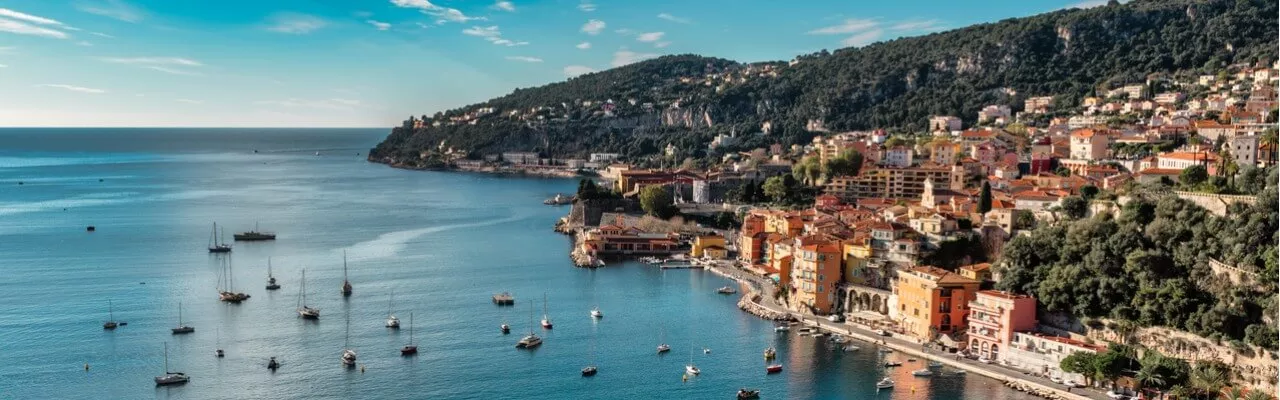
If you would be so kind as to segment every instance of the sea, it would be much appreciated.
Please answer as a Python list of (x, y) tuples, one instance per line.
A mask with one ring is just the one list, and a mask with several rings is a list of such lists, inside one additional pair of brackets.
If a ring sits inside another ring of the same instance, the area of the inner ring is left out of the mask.
[[(601, 269), (575, 269), (568, 257), (570, 239), (551, 230), (569, 208), (543, 205), (541, 200), (576, 189), (576, 180), (400, 170), (366, 161), (366, 152), (388, 133), (388, 129), (0, 129), (0, 399), (390, 399), (413, 398), (472, 399), (732, 398), (739, 388), (760, 389), (762, 398), (813, 399), (1030, 399), (989, 378), (945, 372), (927, 379), (910, 375), (924, 360), (885, 370), (883, 362), (906, 356), (879, 353), (873, 344), (854, 342), (861, 350), (845, 352), (824, 340), (774, 333), (772, 324), (737, 310), (735, 297), (715, 293), (730, 280), (699, 270), (665, 270), (633, 262), (612, 263)], [(233, 242), (231, 234), (256, 228), (278, 234), (275, 241)], [(319, 321), (300, 320), (297, 315), (305, 269), (307, 304), (322, 310)], [(229, 280), (233, 289), (253, 296), (239, 305), (218, 302), (217, 290)], [(229, 254), (208, 253), (215, 222), (234, 246)], [(191, 376), (186, 385), (157, 387), (152, 378), (166, 372), (166, 368)], [(776, 346), (784, 372), (767, 376), (762, 351)], [(545, 339), (536, 350), (516, 350), (515, 343), (532, 329)], [(344, 348), (357, 350), (359, 368), (344, 368), (339, 358)], [(516, 305), (501, 308), (490, 301), (495, 292), (512, 292)], [(354, 294), (342, 297), (344, 255)], [(898, 383), (894, 389), (877, 391), (874, 384), (887, 374)], [(265, 291), (269, 264), (282, 289)], [(398, 350), (412, 340), (421, 352), (404, 358)], [(555, 322), (552, 331), (533, 326), (545, 313)], [(701, 376), (682, 379), (689, 361), (701, 368)], [(172, 335), (180, 321), (195, 328), (194, 334)], [(592, 363), (600, 368), (597, 376), (581, 377), (580, 369)], [(390, 313), (402, 320), (399, 331), (384, 326)], [(106, 331), (101, 324), (110, 318), (128, 324)], [(673, 350), (660, 356), (654, 348), (665, 341)], [(276, 372), (265, 368), (271, 356), (282, 364)], [(597, 321), (588, 314), (594, 306), (605, 314)], [(499, 332), (504, 321), (513, 327), (510, 335)]]

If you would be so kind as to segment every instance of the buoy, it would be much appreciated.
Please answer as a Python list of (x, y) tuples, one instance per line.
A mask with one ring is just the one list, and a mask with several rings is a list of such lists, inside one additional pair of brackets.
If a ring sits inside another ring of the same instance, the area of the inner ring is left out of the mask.
[(361, 373), (363, 374), (365, 371), (366, 368), (363, 364), (361, 367)]

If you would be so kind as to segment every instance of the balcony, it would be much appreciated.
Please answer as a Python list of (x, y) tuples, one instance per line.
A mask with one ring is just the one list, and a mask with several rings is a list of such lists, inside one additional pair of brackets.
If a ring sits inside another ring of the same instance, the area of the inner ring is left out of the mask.
[(1000, 342), (1000, 340), (997, 336), (999, 331), (997, 329), (985, 328), (977, 326), (971, 326), (968, 333), (971, 338), (979, 338), (997, 342)]

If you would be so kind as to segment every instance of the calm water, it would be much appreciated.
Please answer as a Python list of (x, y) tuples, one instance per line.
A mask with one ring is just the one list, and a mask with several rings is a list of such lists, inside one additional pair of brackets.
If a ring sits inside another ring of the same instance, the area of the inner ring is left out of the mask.
[[(566, 209), (541, 205), (543, 198), (575, 188), (574, 181), (403, 171), (365, 162), (362, 155), (386, 130), (109, 130), (0, 129), (0, 398), (728, 398), (741, 386), (761, 388), (765, 398), (1028, 399), (982, 377), (913, 378), (906, 367), (891, 372), (898, 389), (876, 393), (873, 385), (883, 374), (881, 356), (865, 343), (861, 352), (841, 353), (825, 342), (773, 333), (770, 324), (736, 310), (734, 298), (713, 293), (726, 279), (696, 271), (666, 271), (631, 263), (593, 271), (572, 268), (567, 257), (568, 240), (550, 230)], [(215, 291), (224, 257), (211, 255), (205, 250), (214, 221), (235, 232), (260, 226), (280, 234), (275, 242), (237, 243), (230, 257), (237, 288), (254, 296), (240, 306), (218, 303)], [(540, 316), (544, 292), (556, 327), (537, 351), (519, 351), (512, 346), (529, 327), (531, 304)], [(410, 335), (383, 327), (393, 290), (395, 312), (406, 326), (413, 311), (420, 355), (406, 359), (397, 354)], [(295, 314), (301, 269), (307, 268), (309, 302), (323, 311), (320, 322), (302, 322)], [(163, 372), (163, 343), (168, 342), (170, 368), (193, 376), (185, 387), (155, 388), (151, 378)], [(350, 340), (367, 372), (341, 368), (339, 358), (350, 316)], [(778, 347), (785, 373), (766, 377), (761, 351), (770, 345)], [(343, 250), (348, 256), (354, 295), (346, 300), (339, 293)], [(181, 301), (195, 334), (172, 336)], [(493, 307), (489, 295), (508, 290), (518, 296), (515, 308)], [(691, 358), (703, 369), (703, 375), (682, 384), (683, 365)], [(268, 256), (283, 289), (264, 291)], [(116, 319), (129, 324), (114, 331), (101, 330), (112, 300)], [(594, 378), (581, 378), (578, 371), (594, 357), (601, 370)], [(653, 354), (663, 332), (673, 350), (662, 358)], [(284, 366), (274, 374), (264, 368), (268, 357), (277, 356)], [(587, 313), (597, 303), (607, 317), (594, 323)], [(504, 319), (513, 325), (513, 335), (502, 336), (497, 327)], [(212, 356), (218, 346), (228, 353), (222, 360)]]

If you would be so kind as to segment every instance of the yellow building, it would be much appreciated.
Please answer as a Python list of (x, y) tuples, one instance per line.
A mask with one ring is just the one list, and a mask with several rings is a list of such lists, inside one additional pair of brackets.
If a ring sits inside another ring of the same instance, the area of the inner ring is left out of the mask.
[[(706, 255), (708, 248), (717, 247), (723, 252), (726, 247), (726, 241), (724, 236), (713, 234), (696, 237), (691, 248), (691, 256), (695, 258), (700, 258)], [(714, 258), (723, 258), (723, 254), (721, 257), (708, 256)]]
[(954, 332), (964, 332), (967, 328), (968, 304), (976, 298), (976, 293), (979, 289), (979, 282), (940, 268), (929, 266), (921, 266), (906, 270), (897, 270), (898, 277), (894, 290), (898, 297), (899, 308), (898, 313), (902, 328), (914, 336), (931, 341), (936, 339), (938, 335), (950, 334)]

